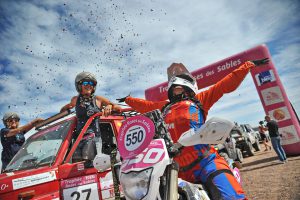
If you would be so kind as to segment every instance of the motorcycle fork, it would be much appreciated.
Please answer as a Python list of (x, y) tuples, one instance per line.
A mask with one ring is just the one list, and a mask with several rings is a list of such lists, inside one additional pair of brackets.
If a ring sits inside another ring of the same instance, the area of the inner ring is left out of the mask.
[(174, 161), (173, 160), (172, 164), (168, 165), (166, 169), (166, 186), (165, 194), (163, 200), (177, 200), (178, 198), (178, 178), (179, 164)]

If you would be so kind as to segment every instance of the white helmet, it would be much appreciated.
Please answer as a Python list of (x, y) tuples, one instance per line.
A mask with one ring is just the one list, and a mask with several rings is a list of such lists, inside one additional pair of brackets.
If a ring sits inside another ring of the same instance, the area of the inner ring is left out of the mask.
[(75, 79), (75, 85), (76, 89), (80, 94), (81, 90), (81, 85), (83, 81), (92, 81), (94, 84), (94, 91), (95, 93), (97, 82), (97, 81), (94, 75), (95, 74), (93, 74), (89, 72), (82, 72), (78, 74)]
[(173, 95), (172, 93), (173, 87), (174, 87), (178, 85), (185, 87), (183, 88), (189, 91), (189, 92), (193, 92), (195, 94), (197, 93), (198, 89), (196, 80), (192, 75), (188, 74), (181, 74), (176, 76), (175, 76), (171, 78), (168, 84), (168, 98), (171, 99)]

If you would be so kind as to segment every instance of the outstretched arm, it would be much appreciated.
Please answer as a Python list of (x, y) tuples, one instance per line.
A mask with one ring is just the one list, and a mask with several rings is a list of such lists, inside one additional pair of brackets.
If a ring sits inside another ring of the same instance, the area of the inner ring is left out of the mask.
[(116, 99), (119, 103), (124, 102), (130, 106), (131, 107), (138, 112), (143, 113), (144, 113), (157, 109), (161, 109), (167, 102), (168, 101), (163, 101), (155, 102), (149, 101), (142, 99), (138, 98), (134, 98), (129, 95), (126, 95), (128, 96), (122, 98)]
[(129, 96), (127, 98), (126, 96), (125, 103), (126, 103), (131, 107), (137, 111), (141, 113), (145, 113), (156, 109), (161, 109), (167, 102), (168, 101), (163, 101), (155, 102), (142, 99), (138, 98), (134, 98)]
[(45, 119), (39, 118), (37, 118), (27, 124), (23, 126), (13, 129), (9, 129), (9, 130), (10, 131), (6, 132), (5, 137), (11, 137), (19, 133), (25, 133), (27, 132), (39, 123), (43, 121)]
[(253, 67), (264, 64), (267, 64), (269, 60), (267, 59), (263, 59), (261, 60), (247, 61), (239, 67), (219, 81), (214, 85), (207, 90), (203, 92), (197, 94), (196, 97), (203, 104), (203, 108), (207, 114), (208, 110), (212, 107), (212, 105), (220, 99), (224, 94), (232, 92), (237, 89), (240, 84), (244, 79), (248, 73)]

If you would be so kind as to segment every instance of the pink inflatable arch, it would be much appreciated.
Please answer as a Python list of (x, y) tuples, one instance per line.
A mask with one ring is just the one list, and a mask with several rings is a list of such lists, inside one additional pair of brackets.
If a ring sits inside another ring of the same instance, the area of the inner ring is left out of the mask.
[[(251, 74), (265, 112), (277, 121), (279, 126), (279, 131), (282, 135), (283, 147), (288, 155), (296, 155), (300, 154), (300, 126), (296, 116), (292, 108), (273, 62), (271, 61), (269, 64), (263, 67), (258, 67), (251, 70)], [(192, 72), (192, 74), (197, 80), (198, 88), (204, 88), (215, 83), (231, 72), (244, 62), (248, 60), (253, 60), (267, 57), (271, 58), (268, 48), (264, 45), (260, 45), (258, 46), (227, 58)], [(147, 100), (157, 101), (167, 99), (167, 82), (163, 83), (150, 88), (145, 91), (145, 96)]]

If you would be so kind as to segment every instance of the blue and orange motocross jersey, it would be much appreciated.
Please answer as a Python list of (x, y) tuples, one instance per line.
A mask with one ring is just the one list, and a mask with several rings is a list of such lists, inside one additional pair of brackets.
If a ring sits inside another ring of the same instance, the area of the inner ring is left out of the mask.
[[(166, 111), (164, 119), (167, 125), (169, 131), (174, 142), (177, 142), (182, 133), (183, 133), (191, 128), (199, 128), (204, 123), (209, 110), (215, 102), (217, 102), (224, 94), (229, 93), (233, 91), (238, 87), (252, 67), (256, 66), (251, 62), (246, 62), (212, 86), (207, 90), (196, 94), (195, 99), (199, 100), (203, 107), (201, 111), (192, 100), (184, 100), (176, 103), (170, 106), (170, 108)], [(215, 152), (214, 148), (210, 147), (210, 145), (203, 144), (199, 144), (192, 147), (188, 147), (184, 148), (180, 155), (178, 155), (175, 159), (181, 167), (188, 165), (200, 156), (205, 156), (204, 153), (211, 152), (211, 153)], [(134, 109), (141, 113), (149, 112), (149, 111), (157, 109), (163, 109), (161, 108), (169, 102), (167, 101), (161, 101), (155, 102), (137, 98), (127, 97), (125, 102)]]

